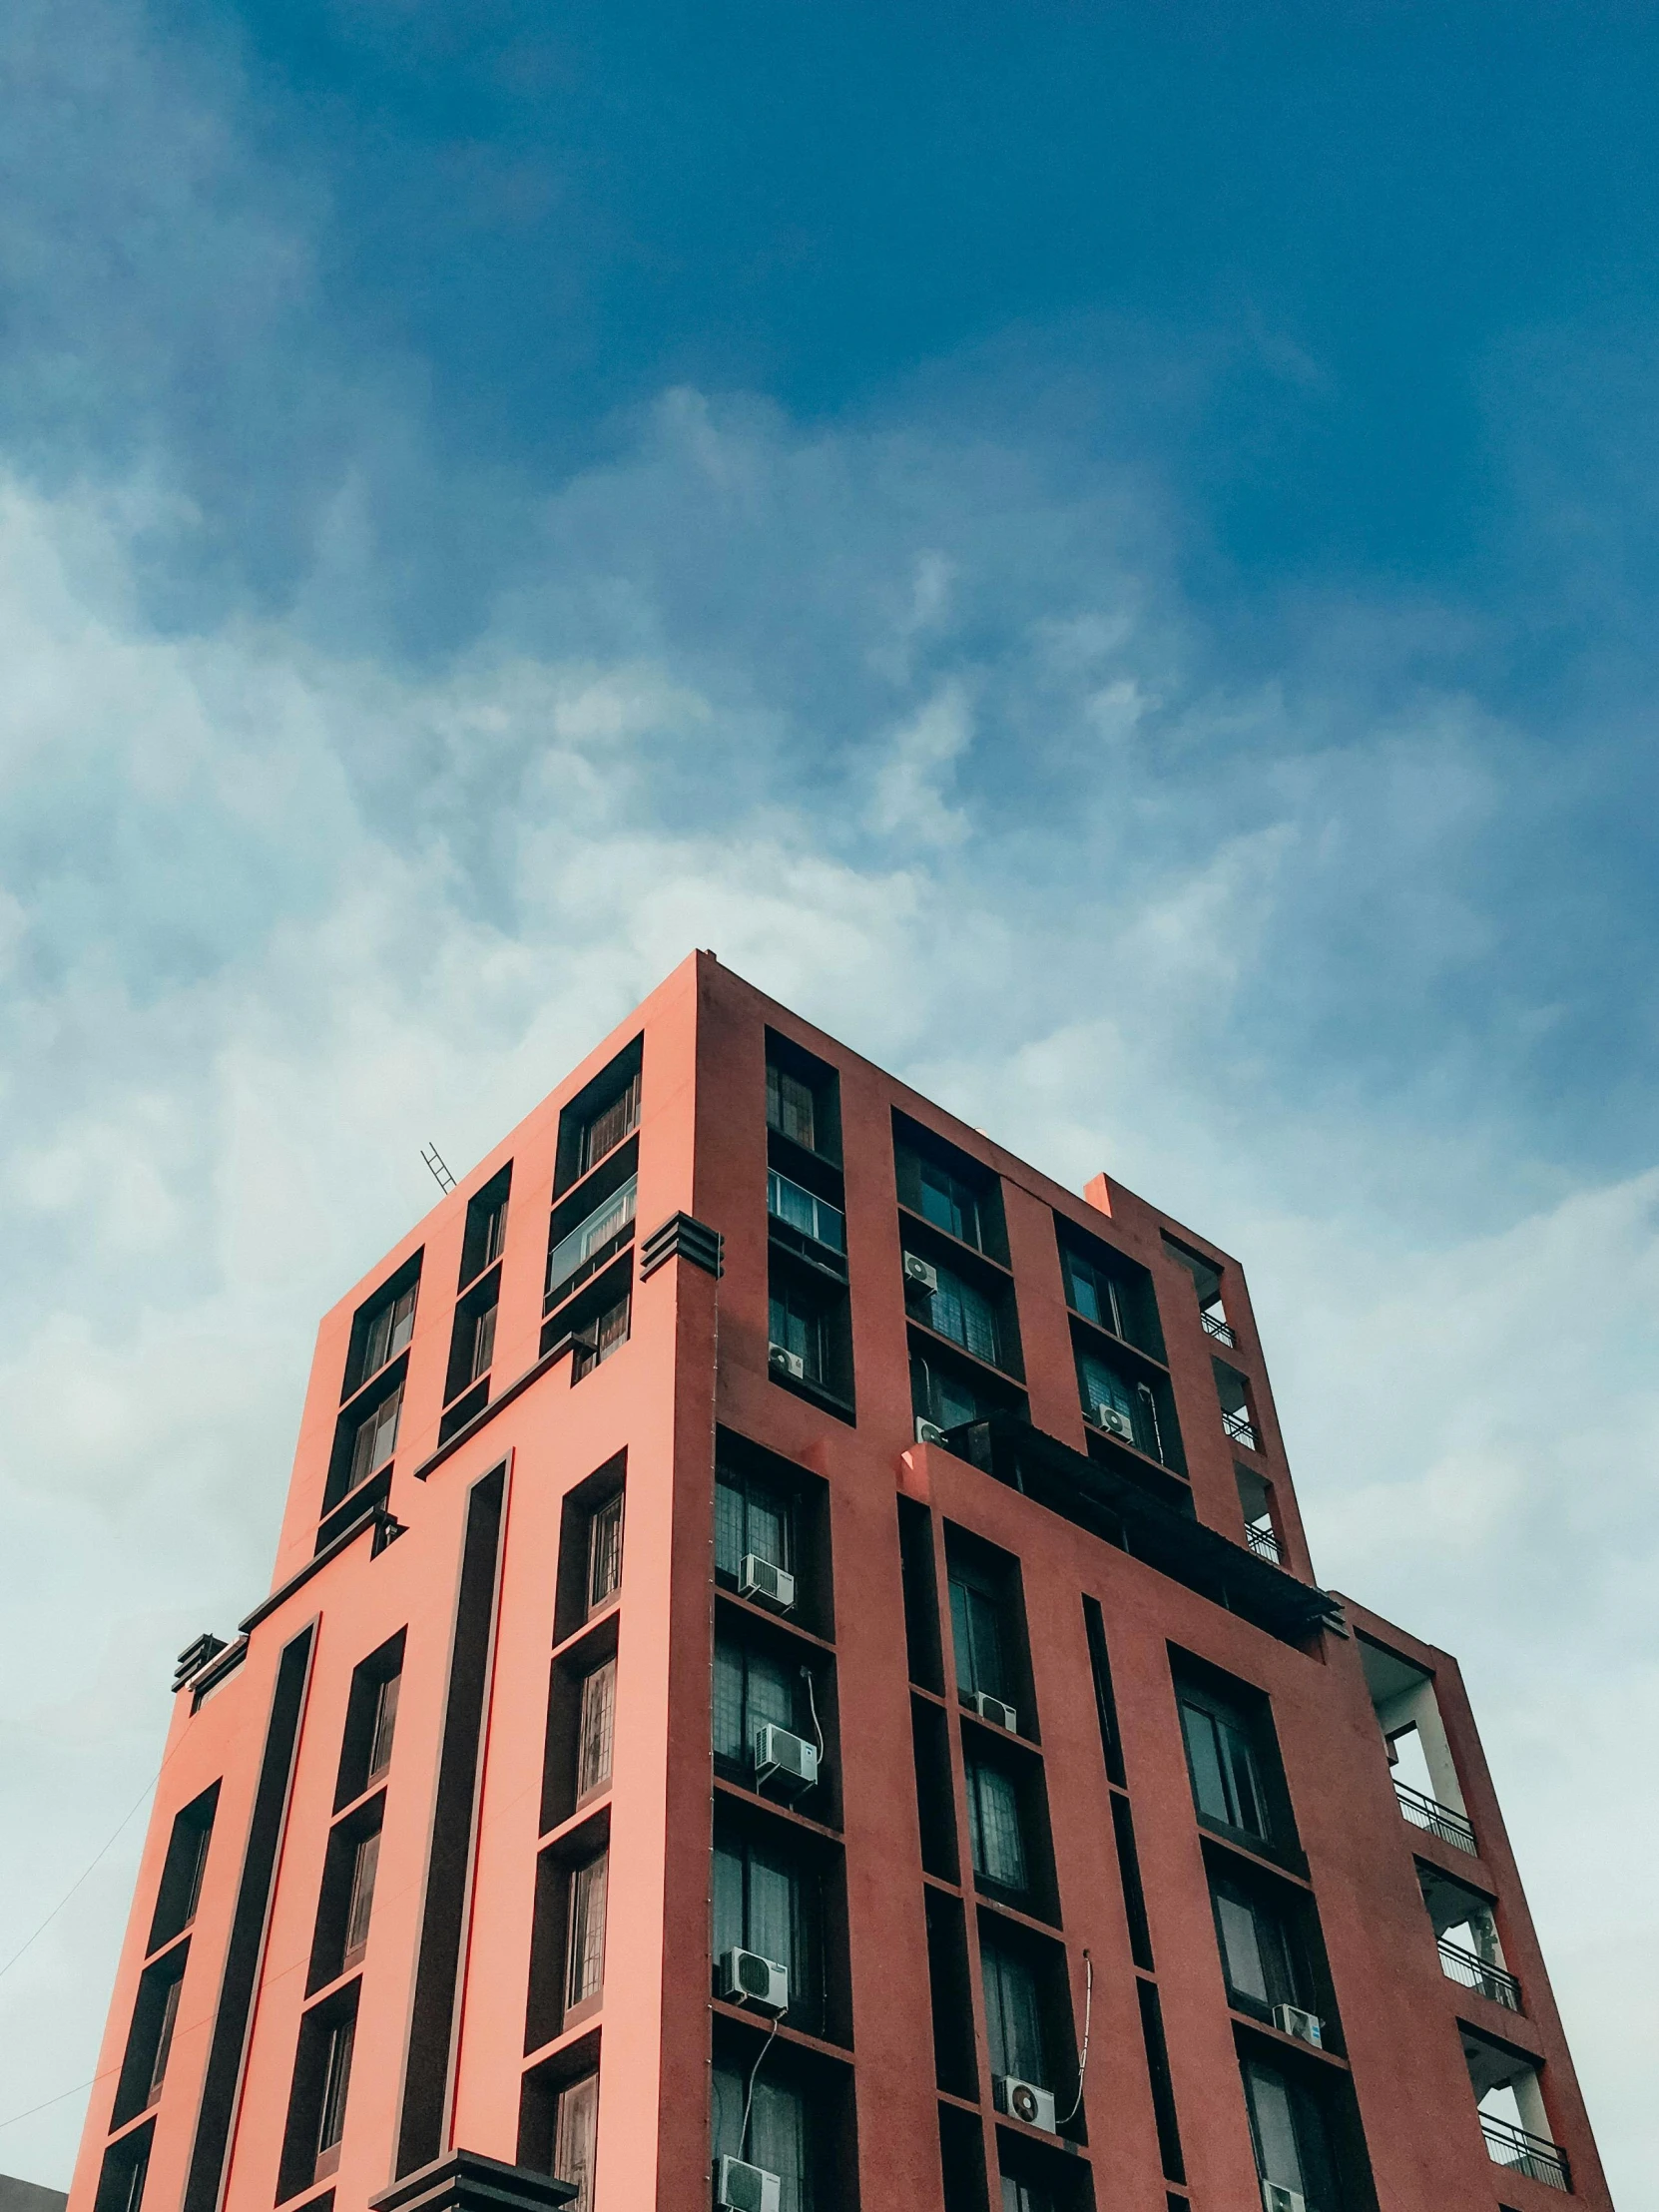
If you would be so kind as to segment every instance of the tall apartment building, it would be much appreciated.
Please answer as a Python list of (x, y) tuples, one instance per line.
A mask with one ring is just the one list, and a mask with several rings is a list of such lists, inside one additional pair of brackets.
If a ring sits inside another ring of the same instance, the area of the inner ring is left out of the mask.
[(271, 1591), (230, 1640), (188, 1650), (71, 2212), (1524, 2212), (1610, 2200), (1455, 1661), (1315, 1582), (1243, 1273), (1233, 1258), (1102, 1175), (1078, 1198), (699, 954), (686, 962), (322, 1321)]

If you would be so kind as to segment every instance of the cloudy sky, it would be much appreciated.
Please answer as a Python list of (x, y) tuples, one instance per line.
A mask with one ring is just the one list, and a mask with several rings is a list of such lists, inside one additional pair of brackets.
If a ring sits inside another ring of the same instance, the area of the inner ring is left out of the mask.
[[(1653, 863), (1659, 659), (1659, 16), (1608, 4), (987, 0), (11, 0), (0, 19), (7, 133), (0, 155), (0, 1963), (28, 1939), (154, 1777), (174, 1652), (263, 1593), (316, 1316), (430, 1201), (423, 1141), (462, 1171), (690, 947), (700, 945), (1076, 1186), (1102, 1166), (1247, 1258), (1321, 1574), (1462, 1655), (1612, 2178), (1634, 2207), (1659, 2160), (1654, 1479), (1659, 1432), (1659, 874)], [(67, 2182), (143, 1822), (136, 1817), (0, 1987), (0, 2170)]]

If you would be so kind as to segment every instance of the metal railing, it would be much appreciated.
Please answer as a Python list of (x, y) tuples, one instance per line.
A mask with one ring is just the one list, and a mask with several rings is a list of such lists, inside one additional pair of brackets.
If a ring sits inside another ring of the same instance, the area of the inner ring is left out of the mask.
[(1248, 1545), (1252, 1552), (1277, 1565), (1283, 1561), (1283, 1551), (1278, 1535), (1271, 1526), (1249, 1525), (1246, 1531)]
[(1395, 1779), (1393, 1787), (1405, 1820), (1452, 1846), (1471, 1855), (1478, 1855), (1474, 1830), (1464, 1816)]
[(1437, 1943), (1443, 1972), (1448, 1977), (1517, 2013), (1522, 2011), (1519, 1981), (1510, 1973), (1441, 1936)]
[(1236, 1346), (1237, 1342), (1236, 1334), (1229, 1324), (1219, 1315), (1204, 1310), (1201, 1314), (1202, 1323), (1206, 1332), (1223, 1344), (1230, 1347)]
[(1520, 2172), (1532, 2179), (1563, 2192), (1571, 2190), (1569, 2167), (1565, 2152), (1558, 2146), (1494, 2115), (1481, 2112), (1478, 2116), (1490, 2159), (1501, 2167)]
[(1253, 1451), (1260, 1449), (1259, 1439), (1248, 1413), (1228, 1411), (1224, 1409), (1222, 1417), (1225, 1431), (1229, 1438), (1241, 1443)]

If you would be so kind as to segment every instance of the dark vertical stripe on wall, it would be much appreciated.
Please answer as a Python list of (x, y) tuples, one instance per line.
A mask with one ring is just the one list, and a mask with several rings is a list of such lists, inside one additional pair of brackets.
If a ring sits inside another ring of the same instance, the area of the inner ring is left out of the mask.
[(222, 2195), (225, 2165), (243, 2070), (252, 2010), (265, 1944), (275, 1873), (286, 1818), (294, 1757), (315, 1630), (313, 1622), (285, 1646), (279, 1659), (210, 2047), (190, 2164), (183, 2199), (183, 2212), (215, 2212)]
[(1137, 1989), (1162, 2167), (1166, 2180), (1185, 2184), (1186, 2179), (1159, 1995), (1154, 1983), (1137, 1978)]
[(403, 2090), (396, 2163), (397, 2179), (436, 2159), (442, 2151), (460, 1961), (476, 1811), (479, 1757), (489, 1676), (506, 1477), (504, 1464), (476, 1483), (469, 1492)]
[(1084, 1595), (1082, 1602), (1103, 1753), (1108, 1779), (1119, 1786), (1125, 1786), (1125, 1776), (1109, 1662), (1102, 1609), (1095, 1597)]
[(1132, 1957), (1136, 1965), (1149, 1971), (1154, 1967), (1152, 1945), (1130, 1807), (1127, 1799), (1114, 1794), (1111, 1801), (1111, 1810)]

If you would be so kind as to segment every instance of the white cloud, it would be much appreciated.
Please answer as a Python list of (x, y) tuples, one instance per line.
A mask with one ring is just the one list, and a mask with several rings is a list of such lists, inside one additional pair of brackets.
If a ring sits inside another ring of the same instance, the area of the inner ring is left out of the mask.
[[(264, 1584), (315, 1316), (427, 1203), (423, 1140), (463, 1169), (687, 949), (698, 943), (1077, 1185), (1102, 1164), (1246, 1255), (1324, 1573), (1464, 1655), (1609, 2153), (1633, 2174), (1654, 2151), (1629, 2052), (1631, 1944), (1644, 1945), (1646, 1782), (1623, 1749), (1654, 1716), (1645, 1488), (1655, 1440), (1656, 1182), (1566, 1176), (1503, 1119), (1424, 1122), (1312, 1057), (1282, 1059), (1287, 1006), (1368, 971), (1331, 952), (1360, 900), (1429, 974), (1484, 926), (1471, 891), (1416, 904), (1493, 804), (1479, 719), (1457, 700), (1429, 701), (1404, 732), (1349, 701), (1299, 708), (1290, 682), (1232, 695), (1182, 671), (1178, 619), (1149, 617), (1145, 586), (1094, 578), (1088, 609), (1031, 610), (992, 674), (964, 657), (955, 609), (986, 589), (993, 551), (935, 526), (849, 539), (845, 599), (815, 619), (838, 665), (867, 669), (902, 632), (905, 653), (852, 698), (840, 749), (819, 754), (786, 639), (688, 634), (649, 609), (613, 655), (536, 647), (535, 621), (569, 581), (558, 565), (520, 579), (489, 637), (424, 676), (362, 654), (328, 656), (300, 625), (229, 623), (168, 637), (147, 627), (126, 579), (133, 515), (87, 497), (51, 504), (13, 488), (0, 503), (0, 629), (21, 679), (4, 700), (7, 1116), (0, 1137), (0, 1240), (30, 1261), (0, 1286), (1, 1530), (25, 1592), (0, 1625), (0, 1954), (17, 1941), (135, 1797), (158, 1754), (169, 1657), (200, 1626), (234, 1619)], [(695, 477), (778, 543), (842, 524), (814, 503), (877, 464), (857, 440), (799, 452), (770, 420), (739, 429), (682, 396), (644, 457), (604, 477), (620, 509), (671, 509)], [(0, 2068), (15, 2110), (89, 2073), (140, 1830), (137, 1821), (77, 1904), (0, 1986)], [(8, 2133), (4, 2162), (46, 2179), (65, 2174), (79, 2113), (74, 2100)], [(1011, 774), (982, 734), (1036, 733)]]

